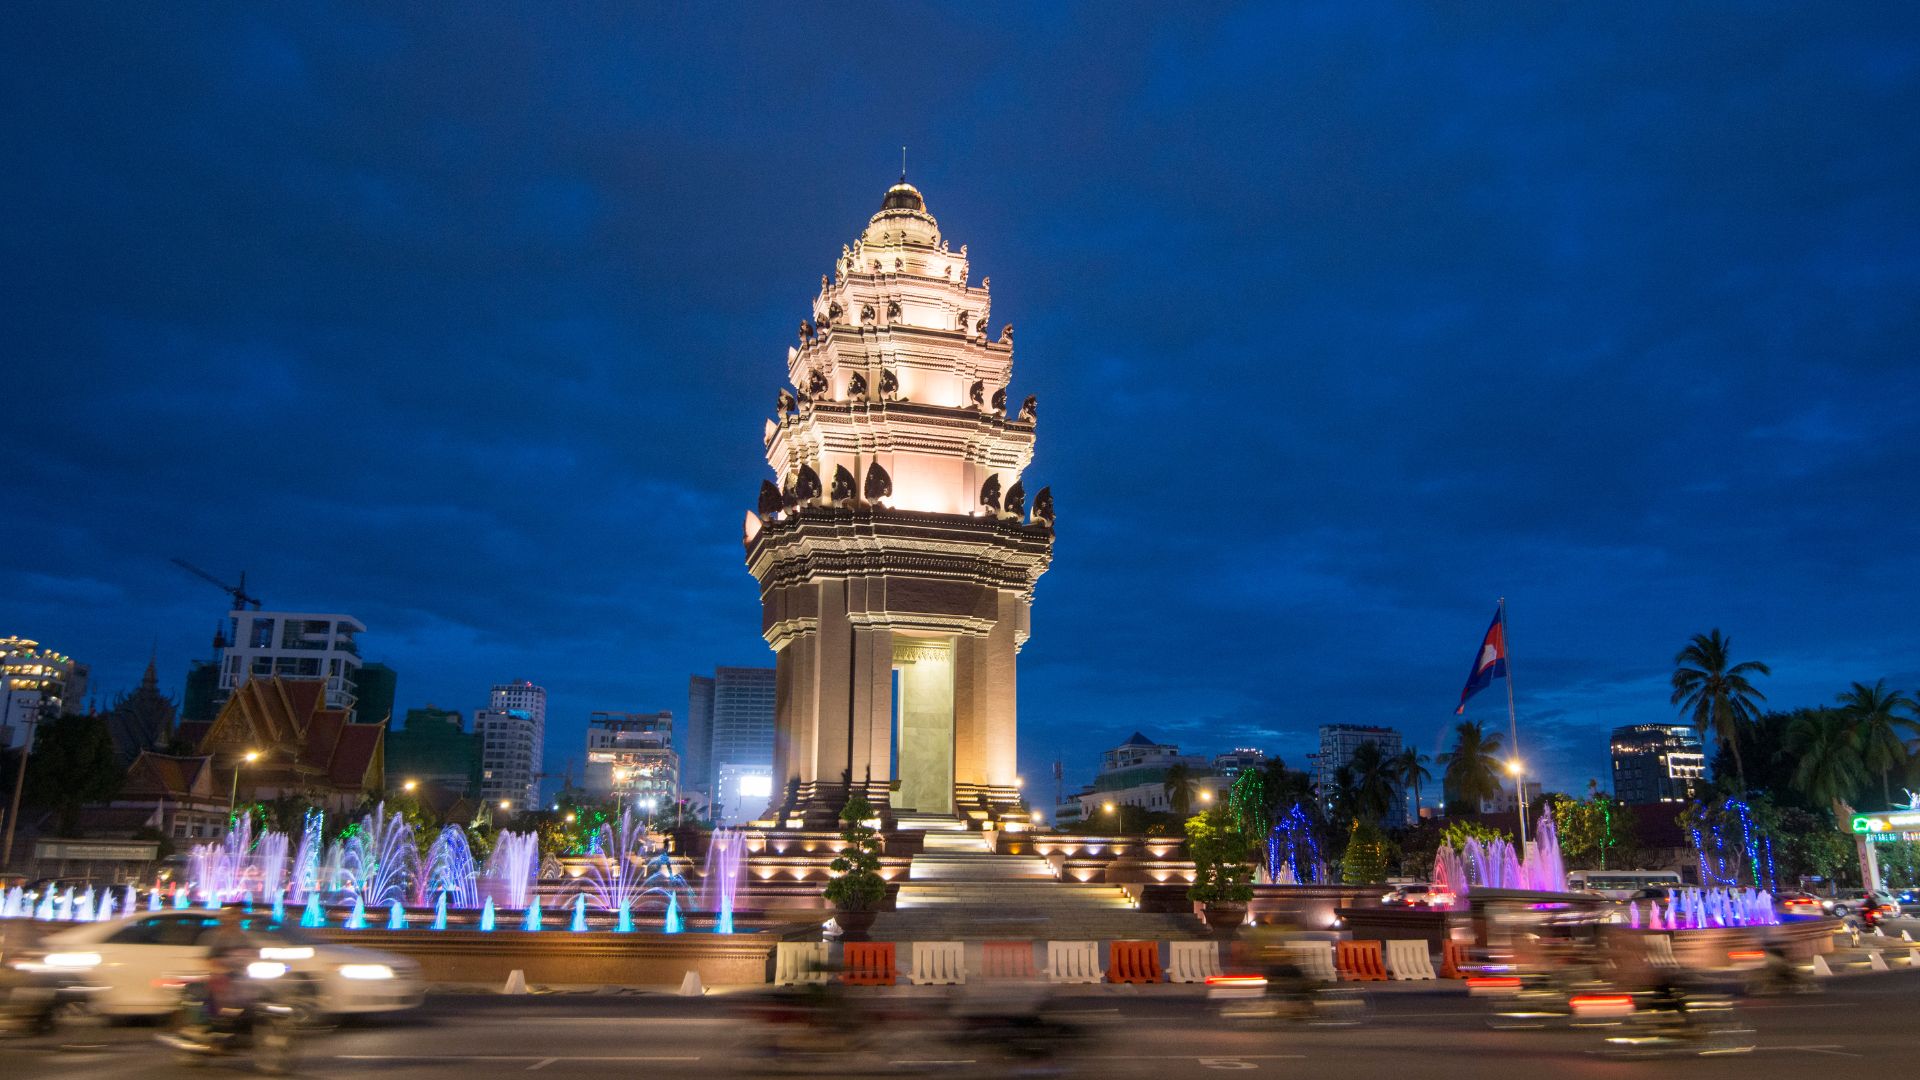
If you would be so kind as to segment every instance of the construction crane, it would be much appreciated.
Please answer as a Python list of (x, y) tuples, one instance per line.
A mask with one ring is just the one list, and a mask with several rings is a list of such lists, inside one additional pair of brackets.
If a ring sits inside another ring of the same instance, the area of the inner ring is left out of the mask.
[(244, 571), (239, 574), (239, 585), (229, 585), (210, 573), (176, 556), (171, 562), (192, 574), (218, 587), (229, 594), (232, 600), (232, 610), (242, 610), (250, 604), (254, 610), (261, 610), (261, 599), (246, 593), (246, 575)]

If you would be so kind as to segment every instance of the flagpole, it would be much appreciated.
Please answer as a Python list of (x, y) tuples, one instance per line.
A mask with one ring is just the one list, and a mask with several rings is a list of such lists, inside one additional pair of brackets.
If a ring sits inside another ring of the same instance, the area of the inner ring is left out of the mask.
[(1510, 728), (1510, 739), (1512, 770), (1516, 785), (1516, 808), (1518, 817), (1520, 846), (1523, 854), (1527, 841), (1527, 805), (1524, 784), (1524, 768), (1521, 762), (1517, 733), (1517, 719), (1514, 696), (1510, 628), (1505, 615), (1505, 600), (1502, 596), (1498, 602), (1505, 659)]

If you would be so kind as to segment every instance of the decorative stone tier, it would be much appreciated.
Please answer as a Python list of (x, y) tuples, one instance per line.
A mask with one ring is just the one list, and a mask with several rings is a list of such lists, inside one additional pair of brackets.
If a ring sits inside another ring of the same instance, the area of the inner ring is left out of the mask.
[(678, 985), (691, 970), (708, 986), (762, 985), (770, 980), (774, 945), (781, 940), (818, 939), (817, 921), (733, 934), (718, 934), (697, 929), (677, 934), (552, 930), (530, 932), (502, 929), (487, 932), (451, 929), (443, 931), (321, 928), (307, 931), (327, 943), (363, 946), (401, 955), (420, 964), (423, 978), (429, 983), (503, 985), (514, 970), (521, 970), (529, 983), (563, 985)]

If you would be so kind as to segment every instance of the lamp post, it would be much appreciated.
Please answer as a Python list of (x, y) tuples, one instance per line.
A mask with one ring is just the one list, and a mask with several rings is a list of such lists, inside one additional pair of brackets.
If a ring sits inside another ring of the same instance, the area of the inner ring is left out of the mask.
[(240, 761), (236, 762), (230, 791), (229, 810), (229, 819), (231, 819), (237, 804), (237, 789), (239, 777), (243, 767), (258, 760), (261, 755), (258, 751), (249, 750), (244, 753)]
[(1110, 817), (1110, 828), (1116, 836), (1118, 829), (1118, 817), (1116, 804), (1110, 801), (1103, 804), (1103, 811)]
[[(20, 756), (9, 811), (6, 817), (4, 851), (0, 851), (0, 872), (11, 866), (11, 858), (14, 842), (16, 821), (19, 814), (28, 761), (37, 729), (38, 714), (36, 706), (35, 722), (27, 725), (20, 751)], [(11, 722), (14, 691), (14, 680), (6, 677), (4, 711), (0, 711), (0, 723)]]
[(1518, 819), (1520, 845), (1523, 852), (1527, 841), (1527, 805), (1524, 787), (1524, 771), (1522, 763), (1517, 757), (1507, 761), (1507, 771), (1514, 779), (1516, 787), (1516, 808)]
[(404, 781), (402, 785), (402, 791), (411, 794), (417, 789), (418, 785), (417, 780), (411, 778)]

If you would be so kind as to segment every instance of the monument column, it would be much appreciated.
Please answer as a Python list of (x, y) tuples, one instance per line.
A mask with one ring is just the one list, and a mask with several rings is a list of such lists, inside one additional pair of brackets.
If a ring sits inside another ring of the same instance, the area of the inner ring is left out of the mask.
[(1011, 410), (1012, 326), (989, 338), (989, 282), (971, 285), (967, 249), (950, 250), (918, 190), (903, 181), (890, 189), (859, 239), (844, 248), (800, 325), (764, 441), (772, 473), (745, 524), (746, 562), (762, 588), (764, 635), (777, 654), (777, 760), (781, 775), (765, 823), (785, 827), (830, 828), (852, 785), (860, 786), (891, 825), (895, 798), (918, 814), (959, 815), (976, 822), (1018, 822), (1016, 664), (1036, 583), (1050, 564), (1054, 518), (1050, 491), (1028, 492), (1022, 477), (1033, 456), (1038, 407), (1032, 396)]

